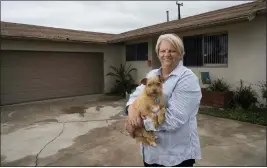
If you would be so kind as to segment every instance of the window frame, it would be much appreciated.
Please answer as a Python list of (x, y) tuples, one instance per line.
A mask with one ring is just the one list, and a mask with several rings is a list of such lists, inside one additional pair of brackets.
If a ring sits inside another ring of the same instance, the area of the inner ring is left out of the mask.
[[(140, 42), (138, 43), (130, 44), (126, 44), (125, 47), (125, 57), (126, 61), (147, 61), (148, 59), (148, 42)], [(133, 52), (133, 56), (128, 55), (129, 53), (127, 52)], [(133, 50), (131, 51), (129, 51), (132, 46)], [(139, 47), (139, 51), (138, 49)]]
[[(209, 33), (195, 35), (189, 36), (184, 36), (183, 39), (185, 51), (185, 56), (184, 61), (186, 58), (186, 50), (187, 46), (186, 45), (185, 38), (192, 38), (196, 36), (201, 36), (202, 40), (201, 45), (202, 45), (201, 50), (201, 58), (202, 60), (200, 64), (200, 62), (195, 65), (185, 65), (188, 63), (184, 62), (184, 64), (185, 66), (190, 67), (228, 67), (229, 53), (228, 55), (229, 47), (229, 36), (227, 31), (223, 31), (219, 32)], [(204, 39), (209, 36), (218, 36), (219, 34), (219, 37), (226, 36), (225, 42), (226, 44), (225, 50), (226, 54), (226, 63), (205, 63), (205, 46)], [(198, 56), (195, 56), (194, 59), (197, 59)]]

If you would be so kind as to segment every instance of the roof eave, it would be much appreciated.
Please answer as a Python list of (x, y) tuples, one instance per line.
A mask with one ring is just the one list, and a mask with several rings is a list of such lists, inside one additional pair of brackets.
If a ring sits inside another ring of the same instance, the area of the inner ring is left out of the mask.
[(108, 44), (108, 42), (106, 41), (91, 41), (89, 40), (85, 41), (81, 40), (77, 40), (69, 39), (70, 40), (64, 39), (59, 39), (43, 38), (37, 37), (21, 36), (13, 36), (5, 35), (1, 35), (1, 38), (4, 39), (14, 39), (29, 40), (45, 41), (63, 42), (74, 43), (88, 43), (92, 44), (90, 43), (97, 44)]
[(143, 34), (132, 36), (127, 37), (123, 38), (116, 38), (112, 40), (109, 40), (106, 42), (111, 43), (115, 43), (124, 42), (129, 40), (133, 40), (135, 39), (148, 37), (152, 36), (159, 35), (163, 32), (166, 33), (175, 32), (173, 31), (178, 32), (190, 30), (198, 28), (203, 28), (211, 26), (214, 26), (222, 24), (235, 22), (240, 21), (246, 21), (248, 20), (248, 16), (246, 15), (236, 18), (234, 18), (223, 20), (216, 21), (211, 23), (212, 22), (206, 23), (193, 25), (185, 27), (160, 30), (155, 32)]

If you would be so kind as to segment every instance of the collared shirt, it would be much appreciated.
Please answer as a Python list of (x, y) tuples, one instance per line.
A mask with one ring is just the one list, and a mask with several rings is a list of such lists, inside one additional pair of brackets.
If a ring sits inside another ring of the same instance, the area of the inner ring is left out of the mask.
[[(165, 80), (163, 84), (163, 91), (166, 102), (166, 107), (165, 122), (156, 129), (155, 128), (150, 118), (144, 120), (145, 129), (148, 131), (154, 131), (158, 139), (157, 147), (141, 144), (141, 151), (144, 161), (149, 164), (158, 164), (166, 166), (172, 166), (177, 165), (188, 159), (201, 159), (201, 155), (199, 138), (197, 130), (197, 121), (196, 116), (198, 112), (200, 101), (202, 96), (198, 78), (196, 76), (191, 70), (183, 66), (182, 60)], [(144, 88), (144, 85), (139, 85), (131, 95), (126, 105), (127, 106), (133, 103), (136, 98), (140, 95)], [(161, 68), (150, 71), (146, 76), (149, 77), (156, 75), (161, 75)]]

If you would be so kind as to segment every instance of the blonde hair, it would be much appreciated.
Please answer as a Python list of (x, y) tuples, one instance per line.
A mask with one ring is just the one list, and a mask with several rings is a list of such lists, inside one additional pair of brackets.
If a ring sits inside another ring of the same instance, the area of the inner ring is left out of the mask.
[(175, 34), (162, 34), (164, 35), (160, 35), (157, 41), (156, 48), (155, 46), (155, 50), (158, 56), (159, 52), (159, 49), (161, 42), (165, 40), (166, 41), (170, 42), (174, 47), (179, 54), (180, 54), (181, 58), (183, 58), (184, 54), (184, 46), (183, 42), (180, 37)]

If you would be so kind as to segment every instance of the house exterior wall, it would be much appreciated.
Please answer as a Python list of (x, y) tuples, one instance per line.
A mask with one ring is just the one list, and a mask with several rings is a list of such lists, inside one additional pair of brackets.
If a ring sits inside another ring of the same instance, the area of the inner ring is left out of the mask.
[(211, 68), (205, 67), (196, 68), (192, 67), (191, 69), (197, 74), (204, 71), (209, 72), (212, 80), (219, 78), (223, 78), (234, 88), (239, 86), (241, 78), (244, 82), (244, 84), (252, 84), (253, 87), (257, 92), (259, 96), (259, 100), (262, 101), (261, 95), (259, 86), (254, 85), (261, 81), (266, 81), (266, 17), (256, 17), (255, 19), (249, 22), (235, 24), (226, 26), (203, 30), (202, 31), (188, 32), (184, 34), (178, 35), (183, 36), (193, 34), (212, 32), (224, 31), (224, 30), (228, 31), (228, 67), (215, 67)]
[[(69, 52), (103, 52), (104, 54), (104, 75), (110, 72), (110, 65), (118, 67), (122, 62), (123, 64), (122, 50), (123, 52), (123, 46), (121, 45), (89, 44), (74, 43), (64, 42), (60, 42), (38, 41), (28, 40), (8, 39), (1, 39), (1, 50), (14, 50), (35, 51), (48, 51)], [(113, 86), (114, 84), (114, 78), (108, 76), (104, 76), (104, 91), (108, 93)]]
[[(260, 88), (256, 84), (260, 81), (266, 81), (266, 66), (267, 62), (266, 57), (266, 16), (257, 16), (254, 20), (238, 23), (208, 28), (185, 32), (175, 33), (182, 38), (185, 36), (195, 35), (207, 33), (213, 33), (227, 31), (228, 33), (228, 65), (224, 67), (189, 67), (196, 75), (200, 77), (200, 72), (210, 72), (211, 81), (218, 78), (222, 78), (231, 85), (234, 90), (238, 85), (239, 87), (240, 79), (244, 80), (244, 84), (251, 84), (258, 94), (260, 101), (264, 103), (261, 97)], [(157, 60), (156, 55), (153, 56), (153, 60)], [(158, 68), (155, 63), (153, 68)], [(201, 83), (201, 87), (207, 87), (202, 84)]]
[[(266, 81), (266, 16), (257, 16), (254, 20), (250, 21), (208, 28), (176, 33), (181, 37), (206, 33), (213, 33), (227, 31), (228, 33), (228, 65), (225, 67), (188, 67), (200, 77), (200, 72), (206, 71), (210, 72), (211, 79), (213, 80), (217, 78), (224, 78), (234, 88), (239, 85), (240, 78), (247, 84), (256, 84), (260, 81)], [(159, 67), (160, 65), (155, 52), (155, 48), (157, 37), (146, 39), (144, 39), (127, 42), (123, 45), (115, 45), (86, 44), (62, 42), (37, 41), (31, 40), (5, 39), (1, 39), (1, 49), (4, 50), (51, 51), (78, 52), (104, 52), (104, 74), (107, 74), (110, 70), (111, 65), (118, 67), (122, 63), (131, 64), (133, 68), (137, 68), (137, 72), (132, 74), (137, 83), (151, 70)], [(148, 42), (148, 59), (152, 61), (152, 66), (148, 66), (147, 61), (126, 61), (125, 44), (139, 43), (140, 42)], [(114, 78), (106, 76), (104, 78), (105, 92), (109, 92), (114, 83)], [(254, 85), (253, 86), (259, 94), (260, 93), (260, 89)], [(204, 87), (201, 83), (202, 88)]]
[(137, 71), (132, 73), (132, 75), (136, 83), (138, 84), (142, 78), (144, 78), (148, 72), (152, 70), (152, 66), (148, 66), (147, 61), (126, 61), (126, 47), (124, 47), (128, 44), (132, 44), (144, 42), (148, 42), (148, 59), (151, 60), (154, 49), (152, 46), (152, 39), (146, 39), (144, 40), (138, 40), (134, 41), (126, 42), (123, 48), (123, 61), (126, 62), (126, 66), (131, 65), (132, 68), (137, 68)]
[(158, 68), (162, 65), (161, 64), (158, 57), (155, 49), (157, 42), (158, 38), (154, 38), (156, 37), (152, 38), (152, 51), (153, 49), (152, 54), (152, 69)]

